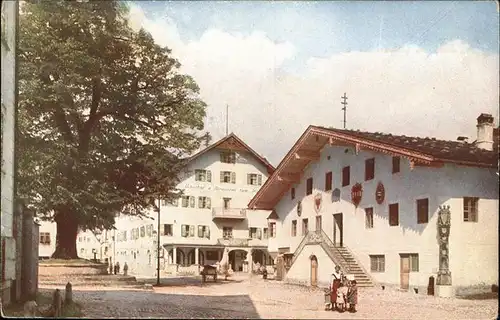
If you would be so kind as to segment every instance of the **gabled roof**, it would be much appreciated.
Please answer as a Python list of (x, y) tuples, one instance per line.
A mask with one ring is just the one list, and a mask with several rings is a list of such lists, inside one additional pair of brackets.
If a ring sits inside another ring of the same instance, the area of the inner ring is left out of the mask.
[(355, 146), (357, 150), (364, 149), (409, 159), (412, 166), (441, 166), (445, 163), (450, 163), (467, 166), (494, 168), (498, 166), (498, 139), (495, 140), (493, 152), (478, 148), (473, 144), (463, 142), (439, 140), (432, 138), (409, 137), (389, 134), (327, 128), (316, 126), (309, 126), (294, 145), (278, 166), (274, 173), (268, 179), (249, 203), (248, 208), (271, 210), (293, 184), (299, 182), (303, 171), (311, 161), (319, 159), (321, 149), (327, 144), (339, 146)]
[(230, 134), (202, 150), (187, 158), (186, 161), (190, 162), (196, 159), (211, 150), (217, 148), (233, 150), (240, 150), (245, 151), (251, 154), (261, 163), (267, 168), (267, 172), (271, 175), (275, 169), (268, 161), (245, 143), (238, 137), (234, 133), (230, 133)]

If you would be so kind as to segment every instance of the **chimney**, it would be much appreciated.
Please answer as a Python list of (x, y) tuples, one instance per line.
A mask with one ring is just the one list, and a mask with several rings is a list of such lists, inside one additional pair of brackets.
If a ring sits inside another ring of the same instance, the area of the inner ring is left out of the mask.
[(477, 132), (476, 147), (487, 150), (493, 150), (493, 129), (494, 123), (493, 125), (494, 120), (493, 116), (489, 114), (482, 113), (477, 119)]

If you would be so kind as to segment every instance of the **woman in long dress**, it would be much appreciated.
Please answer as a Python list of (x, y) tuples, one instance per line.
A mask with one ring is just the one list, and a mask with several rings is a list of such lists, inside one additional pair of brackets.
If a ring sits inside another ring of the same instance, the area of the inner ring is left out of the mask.
[(335, 266), (335, 271), (336, 272), (332, 273), (332, 276), (330, 284), (330, 299), (332, 308), (331, 310), (333, 311), (337, 309), (336, 301), (337, 299), (337, 291), (341, 284), (342, 279), (343, 275), (342, 276), (341, 270), (339, 266)]

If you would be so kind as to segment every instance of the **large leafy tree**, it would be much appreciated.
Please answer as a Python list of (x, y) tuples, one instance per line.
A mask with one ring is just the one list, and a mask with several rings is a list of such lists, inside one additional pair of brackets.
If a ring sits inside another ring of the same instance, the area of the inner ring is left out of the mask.
[(77, 258), (76, 239), (78, 230), (112, 228), (116, 214), (145, 215), (158, 198), (169, 199), (177, 195), (178, 176), (184, 165), (181, 158), (198, 148), (210, 136), (202, 132), (206, 105), (199, 99), (197, 86), (191, 77), (179, 73), (180, 63), (171, 56), (170, 50), (156, 45), (150, 34), (143, 30), (136, 32), (129, 28), (127, 18), (127, 6), (117, 1), (37, 1), (25, 2), (20, 19), (19, 72), (19, 193), (37, 212), (40, 218), (57, 222), (56, 248), (53, 258)]

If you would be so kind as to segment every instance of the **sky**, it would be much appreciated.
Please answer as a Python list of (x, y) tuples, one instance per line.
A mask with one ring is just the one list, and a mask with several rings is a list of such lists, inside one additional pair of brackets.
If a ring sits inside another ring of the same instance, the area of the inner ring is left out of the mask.
[(131, 27), (149, 31), (159, 45), (169, 47), (182, 65), (181, 72), (192, 76), (200, 87), (200, 96), (208, 105), (205, 126), (215, 141), (225, 136), (227, 105), (229, 110), (229, 132), (233, 132), (276, 166), (308, 126), (313, 125), (343, 128), (343, 112), (340, 98), (345, 92), (347, 96), (347, 129), (454, 140), (459, 136), (468, 136), (471, 142), (476, 138), (476, 118), (481, 113), (491, 113), (498, 125), (499, 109), (499, 19), (496, 1), (351, 1), (283, 2), (273, 1), (138, 1), (129, 3)]

